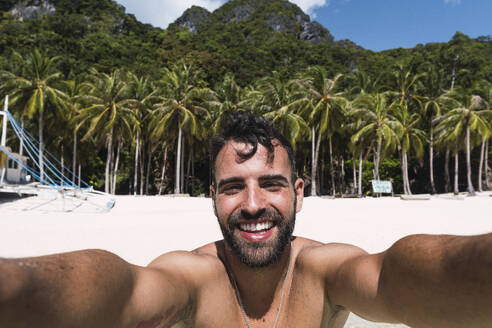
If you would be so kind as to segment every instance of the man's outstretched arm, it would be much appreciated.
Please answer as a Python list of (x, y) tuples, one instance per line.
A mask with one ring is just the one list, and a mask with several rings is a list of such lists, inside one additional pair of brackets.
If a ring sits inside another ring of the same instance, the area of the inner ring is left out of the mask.
[(402, 322), (410, 326), (421, 327), (491, 327), (492, 320), (492, 234), (476, 236), (447, 236), (415, 235), (406, 237), (398, 241), (386, 251), (380, 254), (368, 255), (357, 249), (347, 250), (348, 260), (343, 262), (336, 271), (328, 274), (328, 289), (332, 302), (343, 306), (371, 320), (379, 321)]
[(176, 261), (184, 256), (177, 254), (170, 254), (162, 257), (160, 266), (151, 266), (144, 268), (131, 265), (112, 253), (98, 250), (88, 250), (33, 258), (13, 259), (0, 259), (0, 327), (145, 327), (154, 322), (170, 322), (177, 321), (189, 302), (189, 290), (177, 271), (166, 271), (165, 265), (167, 261), (170, 267), (176, 267)]

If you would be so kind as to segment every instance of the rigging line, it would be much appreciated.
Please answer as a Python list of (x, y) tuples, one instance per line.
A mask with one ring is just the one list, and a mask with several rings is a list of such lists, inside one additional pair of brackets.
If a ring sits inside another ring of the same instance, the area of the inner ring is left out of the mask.
[[(27, 139), (24, 139), (25, 143), (25, 150), (29, 157), (33, 162), (35, 165), (39, 170), (39, 174), (36, 174), (37, 178), (38, 181), (53, 186), (57, 185), (49, 174), (45, 174), (46, 179), (50, 181), (42, 181), (40, 175), (41, 168), (40, 167), (38, 159), (38, 156), (34, 155), (37, 151), (29, 138), (25, 138)], [(14, 132), (16, 129), (14, 127)], [(16, 133), (18, 136), (17, 132), (17, 130)]]
[[(49, 171), (54, 175), (56, 180), (61, 180), (63, 186), (78, 187), (69, 179), (72, 177), (79, 178), (69, 168), (64, 165), (52, 154), (43, 146), (40, 147), (44, 150), (43, 159)], [(25, 136), (23, 140), (27, 141), (27, 147), (31, 148), (31, 152), (35, 154), (37, 153), (37, 150), (33, 144), (33, 140), (36, 144), (40, 145), (40, 142), (35, 139), (26, 129), (20, 128), (18, 123), (15, 119), (10, 112), (7, 111), (9, 117), (12, 125), (16, 134), (20, 138), (21, 134)], [(66, 175), (59, 170), (44, 154), (47, 154), (54, 160), (64, 169), (71, 175), (68, 176)], [(81, 181), (86, 188), (91, 187), (85, 181), (81, 179)], [(36, 155), (33, 159), (30, 153), (31, 158), (36, 164), (39, 157)]]
[[(73, 187), (77, 187), (74, 182), (73, 184), (70, 178), (74, 177), (76, 180), (79, 179), (78, 175), (76, 174), (66, 166), (62, 164), (60, 160), (56, 157), (43, 146), (40, 147), (44, 150), (44, 154), (47, 154), (62, 167), (70, 174), (68, 176), (62, 173), (57, 169), (58, 173), (63, 175), (66, 178), (64, 182), (69, 186)], [(18, 122), (13, 117), (11, 113), (8, 113), (12, 121), (15, 122), (16, 128), (20, 133), (16, 132), (16, 133), (20, 138), (19, 134), (23, 133), (28, 136), (38, 145), (40, 145), (40, 142), (26, 130), (19, 126)], [(87, 188), (90, 188), (90, 186), (87, 182), (80, 178), (82, 184)], [(52, 165), (51, 162), (48, 163)], [(52, 166), (57, 168), (54, 165)]]

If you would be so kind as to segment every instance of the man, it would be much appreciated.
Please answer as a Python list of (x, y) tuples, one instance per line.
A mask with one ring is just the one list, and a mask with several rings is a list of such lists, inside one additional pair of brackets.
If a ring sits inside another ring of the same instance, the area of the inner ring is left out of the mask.
[(105, 251), (91, 250), (27, 259), (0, 260), (0, 327), (257, 327), (343, 327), (350, 310), (373, 321), (400, 322), (417, 327), (492, 327), (492, 234), (469, 237), (416, 235), (403, 238), (383, 253), (370, 255), (355, 246), (340, 244), (325, 244), (292, 235), (296, 213), (302, 209), (304, 183), (296, 177), (293, 150), (284, 137), (260, 118), (244, 113), (232, 116), (227, 127), (212, 143), (214, 181), (211, 189), (213, 208), (225, 239), (204, 246), (191, 252), (172, 252), (161, 256), (145, 267), (134, 266)]

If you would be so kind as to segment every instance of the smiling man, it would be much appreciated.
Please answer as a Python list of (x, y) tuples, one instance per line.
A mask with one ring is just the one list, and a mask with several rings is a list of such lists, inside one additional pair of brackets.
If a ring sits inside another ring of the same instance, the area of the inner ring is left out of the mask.
[[(213, 208), (224, 238), (190, 252), (181, 251), (164, 254), (145, 267), (131, 265), (115, 255), (104, 251), (90, 250), (34, 258), (14, 259), (0, 259), (0, 327), (135, 327), (140, 328), (175, 327), (343, 327), (350, 310), (373, 321), (400, 322), (417, 327), (492, 327), (492, 234), (471, 237), (414, 235), (403, 238), (385, 252), (371, 255), (354, 246), (342, 244), (325, 244), (292, 235), (296, 214), (302, 209), (304, 182), (296, 177), (295, 160), (292, 148), (282, 135), (261, 118), (247, 113), (232, 115), (227, 128), (213, 140), (211, 150), (214, 179), (211, 189)], [(327, 213), (327, 219), (338, 220)]]

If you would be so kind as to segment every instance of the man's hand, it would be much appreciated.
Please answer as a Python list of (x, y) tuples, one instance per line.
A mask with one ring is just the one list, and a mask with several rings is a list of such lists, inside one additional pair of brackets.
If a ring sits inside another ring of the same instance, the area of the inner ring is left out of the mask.
[[(339, 262), (336, 270), (327, 270), (327, 291), (332, 302), (342, 306), (370, 320), (405, 323), (410, 326), (421, 327), (491, 327), (492, 320), (492, 234), (477, 236), (442, 236), (416, 235), (403, 238), (386, 251), (375, 255), (368, 255), (364, 252), (347, 245), (339, 246), (338, 255)], [(332, 247), (331, 252), (336, 252)]]

